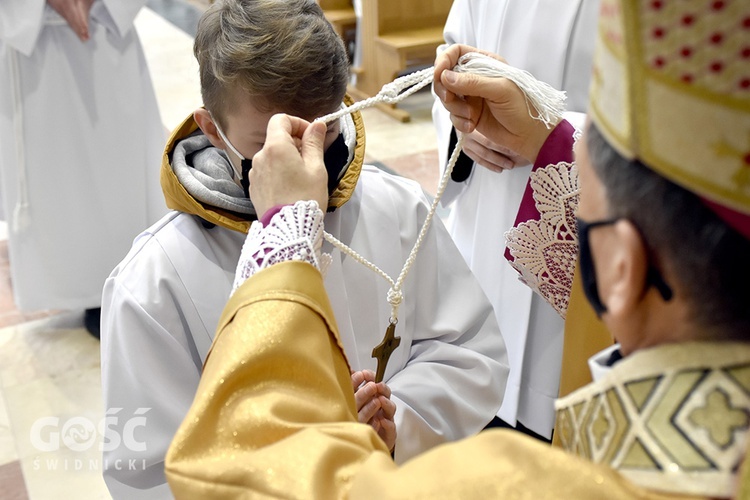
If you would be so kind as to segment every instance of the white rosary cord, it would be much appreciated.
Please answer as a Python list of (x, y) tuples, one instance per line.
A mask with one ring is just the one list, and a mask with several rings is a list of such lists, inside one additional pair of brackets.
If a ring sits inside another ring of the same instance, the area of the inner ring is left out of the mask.
[(434, 68), (430, 67), (401, 77), (383, 86), (379, 93), (372, 97), (355, 103), (349, 107), (343, 108), (333, 113), (315, 119), (314, 122), (318, 122), (329, 123), (343, 116), (380, 103), (394, 104), (399, 102), (426, 86), (432, 83), (433, 79)]
[[(529, 73), (515, 68), (479, 53), (471, 53), (463, 56), (454, 70), (460, 72), (466, 72), (491, 77), (504, 77), (514, 82), (525, 94), (530, 117), (542, 121), (549, 129), (561, 119), (564, 110), (565, 93), (537, 80)], [(462, 150), (464, 141), (463, 134), (457, 133), (458, 139), (438, 186), (437, 191), (416, 241), (397, 279), (393, 279), (385, 272), (329, 233), (323, 232), (324, 238), (341, 251), (384, 278), (392, 286), (386, 296), (392, 310), (390, 321), (394, 324), (398, 322), (398, 309), (403, 299), (402, 286), (414, 262), (436, 212), (438, 204), (447, 186), (452, 171)], [(314, 120), (316, 122), (328, 123), (344, 116), (379, 103), (395, 104), (433, 82), (434, 66), (399, 78), (385, 85), (377, 95)], [(533, 106), (536, 115), (530, 110)]]
[[(338, 119), (343, 116), (380, 103), (395, 104), (433, 82), (434, 67), (430, 67), (399, 78), (383, 86), (380, 92), (376, 95), (330, 114), (316, 119), (313, 121), (327, 123)], [(395, 281), (385, 272), (329, 233), (324, 231), (323, 237), (341, 251), (384, 278), (391, 286), (387, 298), (392, 310), (390, 321), (395, 324), (398, 320), (398, 309), (403, 299), (401, 288), (404, 280), (414, 261), (425, 234), (430, 224), (442, 191), (440, 191), (436, 197), (415, 244), (399, 276)], [(460, 142), (455, 151), (460, 152)], [(442, 183), (444, 189), (448, 182)], [(448, 169), (453, 169), (451, 164)], [(451, 170), (447, 170), (449, 176)]]
[(390, 321), (395, 324), (398, 320), (398, 309), (403, 299), (402, 286), (405, 279), (414, 262), (437, 209), (438, 204), (445, 190), (452, 171), (462, 150), (464, 139), (463, 134), (457, 133), (458, 141), (440, 181), (434, 198), (416, 241), (397, 279), (395, 281), (385, 272), (329, 233), (324, 231), (323, 237), (341, 251), (378, 274), (390, 283), (391, 287), (388, 293), (387, 297), (392, 309)]

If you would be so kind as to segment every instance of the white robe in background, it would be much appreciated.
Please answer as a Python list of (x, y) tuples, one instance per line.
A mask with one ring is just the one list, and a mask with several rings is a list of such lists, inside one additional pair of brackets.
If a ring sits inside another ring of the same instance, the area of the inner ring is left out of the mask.
[[(513, 224), (530, 174), (530, 166), (520, 167), (498, 174), (475, 164), (469, 178), (463, 183), (450, 182), (441, 202), (451, 207), (447, 226), (459, 249), (493, 304), (506, 343), (511, 370), (503, 404), (498, 416), (513, 426), (518, 420), (535, 432), (547, 438), (551, 435), (555, 417), (553, 403), (558, 394), (563, 341), (563, 321), (547, 303), (519, 281), (517, 272), (504, 259), (505, 241), (504, 234)], [(598, 13), (598, 0), (455, 0), (446, 23), (444, 33), (447, 44), (462, 43), (500, 54), (512, 65), (531, 72), (535, 77), (568, 93), (567, 110), (585, 112)], [(447, 162), (451, 124), (446, 109), (437, 101), (432, 110), (437, 131), (441, 172)], [(582, 122), (581, 117), (566, 117), (577, 126)]]
[[(244, 234), (218, 226), (205, 228), (197, 216), (173, 211), (137, 238), (130, 253), (108, 278), (103, 298), (102, 357), (105, 408), (120, 408), (121, 423), (141, 408), (149, 408), (147, 426), (142, 429), (148, 448), (140, 453), (121, 447), (105, 455), (105, 480), (115, 498), (168, 497), (162, 465), (170, 441), (193, 400), (204, 361), (233, 282)], [(392, 391), (397, 408), (395, 419), (398, 434), (395, 450), (396, 461), (403, 461), (441, 443), (473, 435), (486, 425), (500, 406), (508, 371), (504, 344), (490, 304), (439, 220), (435, 218), (405, 283), (396, 332), (402, 342), (391, 358), (384, 379)], [(394, 278), (400, 273), (429, 209), (419, 184), (365, 166), (351, 200), (325, 218), (325, 228)], [(334, 258), (324, 280), (347, 355), (353, 369), (377, 369), (371, 354), (385, 332), (391, 312), (386, 296), (390, 285), (381, 277), (324, 242), (324, 250)], [(145, 460), (147, 471), (119, 471), (113, 466), (117, 460)]]
[(132, 23), (145, 0), (97, 0), (90, 12), (90, 40), (82, 43), (64, 20), (42, 0), (0, 0), (0, 186), (2, 211), (8, 223), (10, 268), (15, 302), (21, 310), (56, 309), (81, 309), (99, 307), (104, 280), (129, 249), (133, 238), (167, 211), (157, 184), (161, 153), (166, 138), (142, 48)]

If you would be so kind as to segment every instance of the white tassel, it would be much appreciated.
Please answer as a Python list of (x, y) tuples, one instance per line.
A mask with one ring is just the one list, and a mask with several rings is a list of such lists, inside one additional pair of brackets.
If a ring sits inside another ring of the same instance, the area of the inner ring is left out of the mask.
[(485, 77), (495, 78), (504, 77), (514, 82), (526, 96), (527, 104), (534, 108), (536, 115), (529, 110), (530, 116), (544, 123), (548, 129), (554, 127), (562, 118), (565, 109), (566, 93), (555, 89), (546, 83), (538, 80), (528, 72), (511, 66), (498, 60), (477, 52), (472, 52), (461, 57), (454, 71), (462, 73), (469, 73)]

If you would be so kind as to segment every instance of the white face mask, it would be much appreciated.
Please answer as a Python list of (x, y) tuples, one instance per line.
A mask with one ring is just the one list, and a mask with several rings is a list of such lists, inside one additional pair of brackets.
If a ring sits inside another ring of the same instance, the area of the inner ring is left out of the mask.
[(230, 142), (219, 126), (217, 121), (214, 119), (214, 124), (220, 137), (227, 146), (241, 161), (241, 171), (237, 170), (230, 158), (230, 163), (235, 174), (240, 180), (240, 185), (242, 186), (245, 196), (249, 199), (249, 172), (252, 168), (252, 159), (246, 159)]

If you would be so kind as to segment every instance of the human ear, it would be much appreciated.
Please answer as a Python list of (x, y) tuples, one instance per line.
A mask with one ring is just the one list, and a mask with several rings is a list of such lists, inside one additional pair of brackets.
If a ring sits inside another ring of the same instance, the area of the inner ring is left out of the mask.
[(612, 233), (612, 243), (609, 247), (609, 258), (604, 267), (608, 268), (602, 273), (608, 282), (602, 297), (603, 301), (607, 306), (608, 313), (616, 317), (627, 317), (633, 315), (648, 290), (647, 281), (649, 265), (648, 250), (638, 228), (631, 222), (623, 218), (614, 225)]
[(216, 125), (209, 111), (204, 108), (200, 108), (193, 112), (194, 120), (213, 146), (219, 149), (226, 150), (227, 146), (218, 133)]

